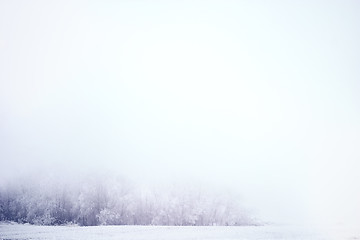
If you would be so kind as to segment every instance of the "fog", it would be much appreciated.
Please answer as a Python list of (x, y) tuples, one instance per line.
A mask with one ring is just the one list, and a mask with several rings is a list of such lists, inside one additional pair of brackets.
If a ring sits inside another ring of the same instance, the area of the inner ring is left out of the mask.
[(0, 1), (0, 172), (2, 184), (29, 176), (54, 175), (68, 181), (90, 173), (118, 174), (140, 185), (157, 185), (177, 183), (227, 189), (239, 195), (243, 204), (258, 218), (266, 222), (283, 223), (325, 223), (348, 224), (360, 223), (360, 176), (358, 172), (360, 155), (360, 47), (360, 5), (355, 1), (271, 1), (118, 1)]

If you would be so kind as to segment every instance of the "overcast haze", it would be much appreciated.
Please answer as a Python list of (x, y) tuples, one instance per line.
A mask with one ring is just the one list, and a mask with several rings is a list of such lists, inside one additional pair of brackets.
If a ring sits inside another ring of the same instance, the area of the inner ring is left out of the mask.
[(215, 185), (226, 187), (240, 193), (245, 204), (264, 220), (278, 222), (293, 222), (333, 221), (339, 223), (359, 223), (360, 179), (360, 67), (360, 4), (356, 1), (162, 1), (4, 1), (0, 2), (0, 158), (2, 182), (30, 173), (63, 172), (70, 175), (98, 170), (116, 172), (139, 182), (200, 182), (209, 186)]

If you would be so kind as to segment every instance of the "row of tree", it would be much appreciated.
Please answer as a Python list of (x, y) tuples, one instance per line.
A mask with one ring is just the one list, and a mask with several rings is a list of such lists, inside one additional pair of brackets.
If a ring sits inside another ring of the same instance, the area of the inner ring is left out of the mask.
[(121, 178), (87, 178), (80, 182), (69, 184), (47, 181), (28, 181), (21, 183), (8, 184), (0, 189), (0, 220), (45, 225), (75, 224), (84, 225), (174, 225), (182, 226), (187, 225), (250, 225), (255, 223), (249, 218), (245, 211), (240, 208), (236, 201), (227, 194), (213, 193), (192, 187), (176, 186), (161, 189), (137, 187)]

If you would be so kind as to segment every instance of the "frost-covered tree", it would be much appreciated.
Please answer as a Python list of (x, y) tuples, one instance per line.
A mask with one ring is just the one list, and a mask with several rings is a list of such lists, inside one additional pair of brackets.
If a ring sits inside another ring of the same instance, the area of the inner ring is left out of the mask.
[(209, 225), (245, 225), (254, 223), (239, 205), (235, 197), (222, 191), (211, 191), (200, 188), (177, 185), (169, 186), (161, 189), (149, 188), (139, 188), (122, 178), (103, 176), (93, 176), (71, 184), (71, 186), (55, 181), (43, 180), (22, 182), (17, 184), (11, 184), (0, 189), (0, 220), (5, 220), (44, 225), (75, 223), (81, 225), (166, 225), (190, 225), (194, 226)]
[(77, 204), (79, 209), (79, 213), (78, 222), (82, 225), (99, 225), (99, 220), (98, 216), (102, 210), (103, 210), (107, 207), (108, 197), (108, 192), (105, 186), (102, 181), (96, 181), (96, 179), (89, 179), (88, 182), (84, 183), (82, 187), (79, 195)]

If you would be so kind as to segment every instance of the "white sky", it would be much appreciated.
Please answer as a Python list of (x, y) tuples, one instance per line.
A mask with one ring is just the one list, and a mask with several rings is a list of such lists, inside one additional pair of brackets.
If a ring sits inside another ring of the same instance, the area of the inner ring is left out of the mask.
[(339, 222), (353, 222), (360, 219), (360, 177), (359, 173), (360, 147), (360, 4), (355, 1), (116, 1), (0, 1), (0, 174), (5, 178), (23, 174), (30, 170), (43, 170), (85, 171), (96, 169), (110, 169), (140, 181), (174, 181), (191, 180), (227, 186), (241, 192), (245, 203), (264, 219), (272, 221), (302, 221), (309, 222), (330, 219)]

